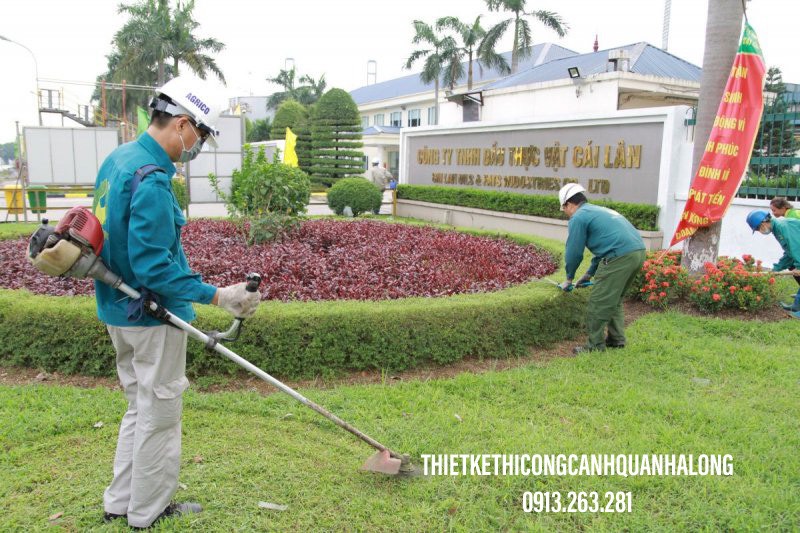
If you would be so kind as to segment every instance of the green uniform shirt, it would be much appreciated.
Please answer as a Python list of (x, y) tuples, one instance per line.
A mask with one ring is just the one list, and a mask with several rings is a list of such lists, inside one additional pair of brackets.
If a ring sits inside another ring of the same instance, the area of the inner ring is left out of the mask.
[(783, 218), (771, 218), (772, 233), (784, 250), (784, 254), (780, 259), (773, 267), (774, 271), (784, 270), (788, 268), (800, 268), (800, 219), (781, 217)]
[[(202, 282), (199, 275), (190, 269), (180, 241), (181, 228), (186, 221), (172, 191), (170, 178), (175, 172), (175, 168), (167, 153), (149, 134), (143, 133), (137, 140), (118, 147), (103, 162), (96, 181), (93, 211), (102, 224), (105, 238), (101, 257), (110, 270), (121, 276), (125, 283), (137, 290), (145, 287), (159, 295), (163, 306), (184, 321), (191, 321), (196, 317), (191, 302), (210, 303), (216, 291), (215, 287)], [(162, 323), (148, 315), (136, 322), (128, 321), (127, 305), (130, 300), (121, 292), (96, 280), (95, 285), (99, 319), (105, 323), (114, 326), (153, 326)], [(147, 164), (154, 164), (164, 169), (148, 175), (141, 182), (132, 199), (130, 189), (131, 180), (138, 169)]]
[(613, 210), (603, 207), (587, 203), (581, 205), (569, 220), (568, 227), (568, 235), (565, 254), (566, 276), (568, 280), (574, 279), (576, 271), (583, 259), (584, 248), (588, 248), (594, 255), (588, 273), (593, 276), (601, 259), (622, 256), (637, 250), (642, 250), (646, 248), (644, 242), (636, 229), (625, 217)]

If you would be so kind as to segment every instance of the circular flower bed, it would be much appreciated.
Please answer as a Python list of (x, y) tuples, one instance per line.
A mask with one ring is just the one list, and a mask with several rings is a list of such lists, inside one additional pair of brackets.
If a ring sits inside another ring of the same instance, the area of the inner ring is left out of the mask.
[[(328, 220), (307, 221), (280, 242), (246, 247), (233, 224), (225, 221), (195, 220), (185, 225), (182, 238), (191, 268), (203, 274), (203, 280), (219, 287), (242, 281), (248, 271), (260, 272), (263, 276), (262, 293), (265, 299), (288, 301), (334, 300), (339, 299), (372, 300), (494, 291), (553, 273), (558, 265), (551, 255), (533, 246), (521, 246), (504, 239), (483, 237), (425, 227), (365, 220), (348, 222)], [(39, 273), (26, 260), (27, 239), (0, 241), (0, 288), (25, 289), (37, 294), (60, 295), (93, 295), (93, 281), (53, 278)]]

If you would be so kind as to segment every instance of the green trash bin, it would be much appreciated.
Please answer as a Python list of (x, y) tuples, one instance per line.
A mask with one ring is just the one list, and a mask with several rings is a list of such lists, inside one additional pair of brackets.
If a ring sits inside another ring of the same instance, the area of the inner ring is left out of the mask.
[(47, 197), (46, 186), (42, 185), (30, 185), (27, 189), (28, 200), (31, 211), (35, 214), (41, 214), (46, 212), (47, 208)]

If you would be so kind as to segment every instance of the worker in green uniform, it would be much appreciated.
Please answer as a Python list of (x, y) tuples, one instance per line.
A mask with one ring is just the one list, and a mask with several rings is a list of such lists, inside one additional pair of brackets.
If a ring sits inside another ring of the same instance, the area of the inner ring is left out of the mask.
[[(753, 210), (748, 215), (746, 220), (753, 233), (758, 232), (765, 235), (772, 233), (784, 251), (783, 256), (772, 267), (772, 271), (793, 270), (796, 280), (800, 279), (800, 219), (788, 218), (773, 218), (766, 210)], [(783, 308), (789, 311), (793, 317), (800, 318), (800, 290), (797, 291), (792, 305), (781, 304)]]
[(785, 197), (774, 197), (770, 203), (770, 208), (773, 217), (777, 218), (782, 217), (800, 219), (800, 210), (796, 209)]
[[(566, 291), (589, 284), (594, 276), (593, 289), (587, 306), (587, 321), (588, 339), (585, 345), (576, 347), (572, 352), (576, 353), (624, 347), (626, 343), (622, 298), (645, 261), (645, 245), (637, 230), (625, 217), (610, 209), (590, 204), (584, 194), (585, 190), (580, 184), (570, 183), (561, 188), (559, 195), (561, 209), (569, 218), (565, 257), (566, 281), (559, 286)], [(573, 280), (577, 270), (582, 261), (585, 247), (589, 249), (594, 256), (586, 273), (573, 285)]]

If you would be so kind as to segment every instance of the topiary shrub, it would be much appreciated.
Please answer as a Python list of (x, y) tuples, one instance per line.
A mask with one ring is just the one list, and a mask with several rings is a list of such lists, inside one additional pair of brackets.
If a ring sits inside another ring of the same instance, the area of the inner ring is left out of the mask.
[(345, 207), (350, 206), (354, 216), (367, 212), (377, 212), (380, 208), (382, 197), (381, 191), (370, 182), (363, 178), (343, 178), (333, 185), (328, 192), (327, 197), (328, 205), (332, 211), (338, 215), (342, 215)]

